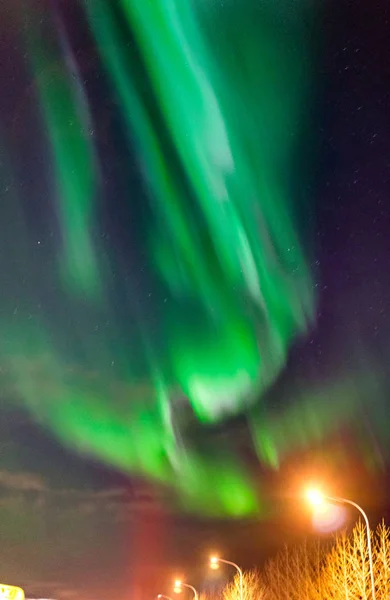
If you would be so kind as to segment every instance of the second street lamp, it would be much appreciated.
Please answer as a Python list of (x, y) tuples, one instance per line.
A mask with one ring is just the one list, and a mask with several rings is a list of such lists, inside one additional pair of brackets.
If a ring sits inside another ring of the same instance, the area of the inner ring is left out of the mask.
[(318, 506), (327, 501), (331, 503), (347, 504), (351, 505), (359, 511), (363, 517), (366, 526), (367, 540), (367, 546), (369, 562), (371, 584), (372, 596), (372, 600), (376, 600), (375, 587), (374, 573), (371, 540), (371, 532), (368, 518), (364, 510), (356, 503), (350, 500), (340, 497), (335, 497), (324, 495), (319, 489), (310, 489), (306, 491), (306, 496), (311, 505)]
[(221, 563), (227, 564), (231, 566), (232, 566), (236, 569), (239, 574), (240, 588), (240, 600), (243, 600), (243, 574), (242, 570), (236, 563), (220, 558), (216, 556), (212, 556), (210, 559), (210, 567), (214, 569), (218, 568), (220, 562)]
[(194, 596), (194, 600), (198, 600), (198, 594), (196, 588), (190, 584), (184, 583), (180, 580), (175, 580), (174, 585), (174, 592), (176, 593), (180, 593), (182, 592), (182, 588), (185, 587), (192, 590)]

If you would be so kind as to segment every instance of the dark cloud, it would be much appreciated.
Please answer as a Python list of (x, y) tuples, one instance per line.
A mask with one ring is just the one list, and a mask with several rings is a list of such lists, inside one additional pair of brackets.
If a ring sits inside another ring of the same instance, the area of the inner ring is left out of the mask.
[(0, 471), (0, 488), (2, 487), (8, 490), (11, 490), (25, 492), (43, 492), (47, 491), (44, 481), (38, 476), (32, 473), (16, 473), (4, 471)]
[(17, 497), (22, 501), (30, 502), (31, 494), (36, 494), (42, 501), (35, 506), (43, 508), (49, 503), (82, 515), (89, 514), (96, 511), (104, 511), (114, 517), (123, 518), (126, 512), (130, 515), (142, 510), (159, 510), (163, 494), (159, 500), (155, 492), (150, 490), (145, 486), (143, 490), (141, 485), (131, 490), (124, 488), (113, 488), (97, 490), (67, 489), (56, 489), (50, 488), (47, 482), (40, 476), (35, 473), (23, 472), (18, 473), (2, 470), (0, 474), (0, 505), (11, 503)]

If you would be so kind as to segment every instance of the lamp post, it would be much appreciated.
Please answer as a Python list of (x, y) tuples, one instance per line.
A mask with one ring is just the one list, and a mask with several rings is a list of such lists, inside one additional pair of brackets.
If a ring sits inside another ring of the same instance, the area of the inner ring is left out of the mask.
[(359, 511), (363, 517), (366, 526), (367, 540), (367, 545), (369, 560), (370, 574), (372, 594), (372, 600), (376, 600), (375, 587), (374, 573), (371, 540), (371, 532), (368, 518), (364, 510), (356, 503), (350, 500), (340, 497), (335, 497), (324, 495), (320, 490), (314, 489), (309, 489), (306, 494), (307, 498), (312, 505), (317, 506), (327, 501), (334, 503), (351, 505)]
[(218, 568), (219, 564), (220, 563), (224, 563), (232, 566), (237, 570), (239, 574), (240, 586), (240, 600), (243, 600), (243, 574), (242, 570), (236, 563), (214, 556), (213, 555), (210, 559), (210, 567), (214, 569)]
[(182, 592), (182, 588), (185, 587), (192, 590), (194, 596), (194, 600), (198, 600), (198, 593), (195, 587), (189, 584), (185, 583), (184, 583), (180, 580), (175, 580), (174, 585), (174, 592), (176, 593), (180, 593)]

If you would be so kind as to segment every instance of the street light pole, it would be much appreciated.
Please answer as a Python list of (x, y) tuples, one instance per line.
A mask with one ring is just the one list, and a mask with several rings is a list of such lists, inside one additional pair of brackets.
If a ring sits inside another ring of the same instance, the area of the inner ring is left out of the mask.
[(191, 585), (178, 580), (175, 581), (175, 586), (174, 591), (176, 592), (180, 592), (182, 587), (187, 587), (185, 588), (191, 589), (194, 595), (194, 600), (198, 600), (198, 593), (195, 587)]
[(357, 503), (342, 497), (335, 497), (322, 494), (322, 492), (316, 489), (309, 489), (307, 492), (307, 499), (314, 505), (319, 505), (325, 500), (330, 502), (350, 505), (357, 509), (362, 515), (366, 525), (367, 541), (367, 545), (369, 560), (370, 573), (372, 596), (372, 600), (376, 600), (374, 573), (371, 539), (371, 532), (368, 518), (364, 510)]
[(191, 589), (194, 595), (194, 600), (198, 600), (198, 595), (197, 591), (194, 586), (193, 586), (189, 584), (184, 583), (182, 584), (184, 587), (188, 587), (186, 588)]
[(236, 563), (217, 557), (212, 557), (210, 560), (211, 566), (216, 564), (220, 562), (223, 563), (233, 566), (238, 572), (239, 573), (240, 587), (240, 600), (243, 600), (243, 574), (242, 570)]
[(376, 600), (375, 586), (374, 573), (373, 560), (371, 540), (371, 531), (367, 515), (363, 509), (356, 503), (350, 500), (341, 497), (337, 497), (325, 496), (325, 498), (332, 502), (344, 504), (348, 504), (356, 508), (361, 514), (365, 522), (367, 535), (367, 544), (369, 560), (370, 572), (371, 585), (372, 591), (372, 600)]

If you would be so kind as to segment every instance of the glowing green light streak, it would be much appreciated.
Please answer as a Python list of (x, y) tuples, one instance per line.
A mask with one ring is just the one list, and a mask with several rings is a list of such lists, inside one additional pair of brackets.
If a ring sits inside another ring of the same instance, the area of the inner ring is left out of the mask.
[(97, 189), (96, 183), (97, 175), (95, 156), (91, 134), (92, 127), (89, 115), (87, 101), (77, 71), (77, 66), (68, 54), (68, 66), (57, 45), (48, 43), (47, 37), (39, 27), (30, 30), (30, 37), (32, 64), (35, 80), (39, 93), (43, 117), (51, 144), (54, 162), (63, 238), (63, 252), (61, 269), (66, 282), (74, 291), (86, 293), (92, 297), (98, 291), (99, 279), (97, 258), (92, 237), (94, 202)]
[[(251, 10), (244, 29), (233, 27), (234, 19), (206, 14), (200, 5), (176, 0), (155, 0), (151, 2), (94, 0), (84, 2), (86, 15), (109, 81), (117, 97), (129, 140), (136, 145), (138, 159), (147, 184), (150, 220), (143, 234), (148, 265), (168, 300), (158, 310), (158, 334), (147, 324), (148, 314), (136, 311), (137, 339), (122, 339), (119, 324), (111, 325), (118, 338), (100, 335), (98, 348), (85, 328), (73, 334), (73, 340), (80, 336), (86, 364), (97, 374), (94, 382), (76, 369), (44, 335), (44, 324), (34, 348), (28, 349), (28, 331), (11, 331), (8, 337), (27, 346), (8, 356), (19, 395), (60, 440), (127, 473), (136, 472), (174, 486), (189, 505), (213, 514), (248, 515), (259, 507), (243, 467), (228, 450), (207, 457), (180, 439), (183, 430), (175, 428), (174, 397), (186, 395), (198, 420), (211, 423), (247, 409), (279, 374), (294, 336), (304, 333), (313, 310), (310, 279), (292, 219), (289, 181), (294, 149), (290, 134), (299, 131), (300, 109), (304, 85), (300, 65), (305, 54), (297, 19), (287, 20), (281, 8), (265, 2), (273, 19), (252, 18), (253, 2), (244, 2), (237, 12)], [(101, 281), (114, 281), (93, 242), (93, 201), (96, 194), (96, 165), (85, 99), (80, 79), (71, 77), (65, 53), (48, 43), (43, 32), (34, 37), (32, 63), (55, 165), (64, 241), (65, 286), (73, 307), (81, 290), (94, 297)], [(278, 463), (279, 436), (271, 429), (264, 462)], [(114, 368), (108, 376), (106, 364), (108, 355), (123, 366), (119, 382)], [(144, 357), (143, 374), (136, 374), (131, 362), (137, 352)], [(239, 61), (228, 48), (229, 44), (238, 50)], [(135, 202), (130, 193), (123, 201)], [(298, 48), (291, 60), (290, 48)], [(57, 59), (52, 68), (51, 51)]]
[[(193, 11), (187, 4), (172, 2), (137, 3), (124, 0), (121, 5), (129, 24), (129, 33), (133, 50), (124, 52), (118, 24), (105, 2), (85, 3), (89, 18), (109, 74), (117, 89), (130, 127), (136, 134), (142, 160), (147, 166), (148, 178), (153, 192), (156, 221), (151, 223), (149, 236), (156, 266), (179, 304), (190, 306), (196, 298), (194, 320), (204, 322), (197, 344), (189, 343), (188, 330), (171, 315), (167, 315), (167, 335), (171, 340), (171, 357), (177, 377), (200, 417), (213, 420), (218, 417), (218, 406), (209, 400), (217, 395), (222, 406), (240, 406), (251, 385), (263, 390), (276, 375), (284, 361), (289, 341), (297, 330), (304, 330), (311, 307), (308, 279), (296, 236), (287, 216), (285, 192), (275, 176), (275, 166), (265, 157), (261, 147), (261, 132), (265, 125), (250, 100), (252, 120), (243, 128), (228, 100), (233, 84), (229, 77), (229, 64), (223, 69), (216, 66)], [(201, 364), (205, 348), (214, 357), (211, 376)], [(138, 85), (129, 75), (137, 60), (141, 65), (142, 85)], [(236, 389), (232, 395), (220, 392), (230, 384)], [(231, 368), (226, 365), (226, 356), (233, 356)], [(211, 385), (217, 370), (219, 382)], [(246, 91), (249, 97), (253, 91), (250, 86)], [(222, 292), (228, 288), (235, 294)]]

